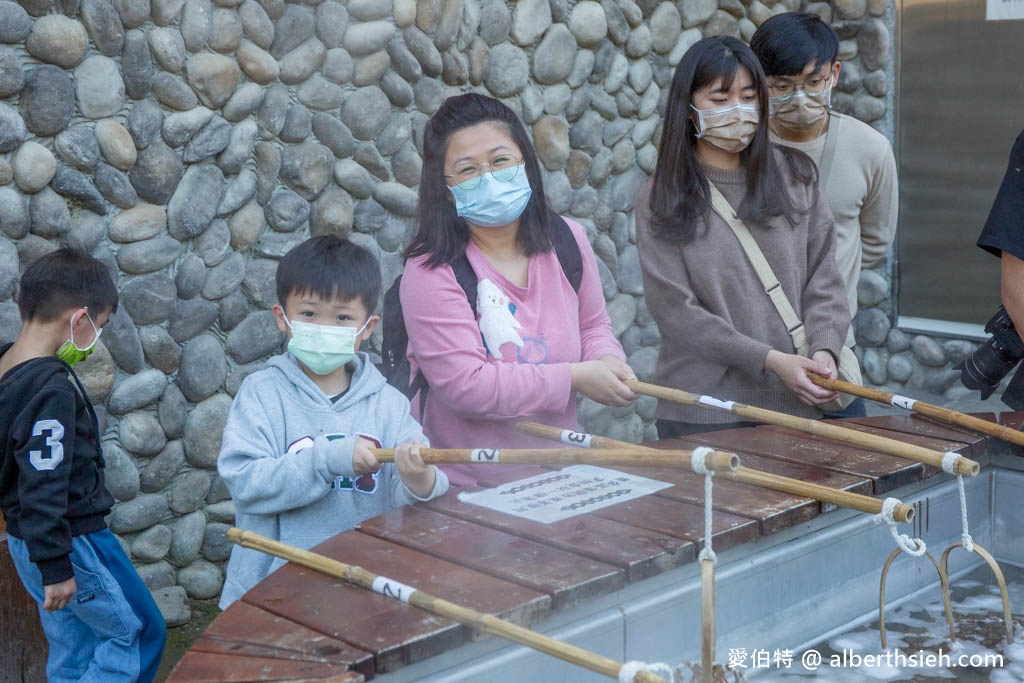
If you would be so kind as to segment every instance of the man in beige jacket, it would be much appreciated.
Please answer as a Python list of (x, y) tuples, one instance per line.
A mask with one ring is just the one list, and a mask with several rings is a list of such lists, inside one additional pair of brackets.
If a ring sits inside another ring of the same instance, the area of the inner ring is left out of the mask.
[[(898, 209), (897, 171), (894, 156), (888, 140), (872, 127), (856, 119), (831, 110), (831, 95), (838, 82), (842, 64), (837, 60), (839, 41), (832, 28), (813, 13), (783, 13), (766, 20), (752, 37), (751, 46), (764, 68), (770, 89), (771, 134), (773, 142), (802, 151), (814, 160), (819, 170), (819, 184), (832, 210), (837, 230), (836, 261), (845, 283), (851, 318), (857, 311), (857, 286), (862, 267), (874, 266), (885, 258), (895, 234)], [(837, 417), (864, 415), (864, 400), (857, 400)], [(854, 346), (852, 328), (847, 336), (847, 345)]]

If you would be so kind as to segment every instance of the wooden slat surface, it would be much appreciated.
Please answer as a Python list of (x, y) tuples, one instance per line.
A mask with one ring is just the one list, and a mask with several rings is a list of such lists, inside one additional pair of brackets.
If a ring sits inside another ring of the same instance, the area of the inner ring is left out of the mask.
[[(627, 501), (596, 511), (595, 515), (655, 532), (666, 534), (691, 541), (699, 548), (703, 547), (704, 521), (704, 507), (652, 495)], [(754, 520), (718, 511), (713, 518), (713, 547), (723, 549), (741, 544), (754, 539), (758, 536), (758, 523)]]
[[(391, 670), (437, 654), (464, 642), (469, 634), (461, 625), (310, 570), (287, 564), (272, 574), (243, 598), (248, 603), (354, 647), (376, 653), (375, 667), (378, 672)], [(314, 551), (421, 589), (435, 596), (521, 623), (530, 623), (548, 614), (551, 602), (547, 596), (408, 549), (356, 531), (349, 530), (316, 547)]]
[(189, 650), (177, 664), (168, 683), (261, 683), (269, 681), (287, 683), (364, 683), (364, 676), (355, 672), (338, 671), (336, 667), (328, 663), (298, 662), (273, 658), (262, 658), (244, 655), (233, 655)]
[[(842, 426), (857, 430), (860, 426), (882, 430), (879, 434), (928, 447), (925, 443), (910, 441), (905, 435), (916, 435), (964, 445), (958, 451), (967, 457), (976, 458), (985, 454), (987, 443), (992, 437), (971, 430), (916, 414), (909, 414), (902, 415), (891, 415), (849, 419), (842, 421)], [(994, 421), (994, 414), (988, 413), (974, 416)]]
[[(419, 588), (436, 596), (527, 625), (551, 613), (694, 560), (703, 535), (703, 478), (677, 469), (621, 468), (628, 472), (673, 484), (663, 491), (552, 524), (540, 524), (458, 501), (457, 494), (476, 487), (455, 488), (443, 499), (390, 511), (322, 544), (317, 551)], [(458, 646), (473, 635), (464, 627), (301, 568), (286, 565), (221, 615), (181, 662), (172, 681), (207, 681), (276, 680), (330, 679), (348, 667), (372, 677)], [(934, 467), (773, 426), (714, 432), (651, 445), (680, 448), (709, 445), (739, 453), (743, 466), (867, 495), (877, 495), (935, 473)], [(714, 548), (725, 549), (809, 520), (823, 510), (814, 500), (717, 478), (715, 484)], [(912, 415), (844, 420), (842, 425), (939, 450), (955, 447), (969, 457), (984, 454), (988, 437)], [(551, 471), (540, 467), (480, 467), (478, 485), (489, 487)], [(1003, 414), (1000, 422), (1019, 428), (1024, 414)]]
[(389, 540), (415, 550), (456, 563), (551, 596), (553, 609), (563, 609), (589, 598), (618, 590), (625, 585), (625, 573), (622, 569), (563, 551), (525, 538), (418, 507), (403, 507), (376, 517), (360, 525), (361, 532)]
[[(741, 483), (718, 477), (714, 483), (714, 507), (719, 510), (758, 520), (761, 534), (768, 535), (808, 520), (821, 513), (830, 511), (834, 507), (827, 505), (823, 508), (818, 502), (808, 498)], [(873, 490), (872, 481), (866, 477), (836, 472), (745, 453), (740, 464), (748, 468), (870, 496)], [(661, 491), (656, 494), (700, 505), (704, 502), (703, 477), (678, 470), (645, 470), (641, 468), (626, 468), (641, 475), (676, 484), (673, 488)], [(660, 448), (691, 449), (703, 444), (683, 438), (662, 440), (656, 445)]]
[[(373, 653), (361, 650), (251, 605), (241, 600), (212, 623), (190, 649), (189, 654), (200, 653), (244, 658), (248, 660), (285, 660), (275, 665), (276, 675), (282, 676), (290, 669), (293, 677), (308, 677), (309, 664), (318, 665), (320, 670), (341, 674), (351, 669), (363, 674), (372, 676), (374, 672)], [(186, 683), (192, 679), (178, 673), (179, 664), (168, 681)], [(185, 670), (197, 671), (199, 663), (192, 663)]]
[(893, 489), (923, 479), (925, 465), (911, 460), (868, 451), (852, 446), (838, 443), (808, 434), (774, 426), (761, 426), (755, 428), (724, 430), (705, 435), (696, 435), (691, 438), (702, 443), (737, 452), (742, 462), (744, 454), (752, 454), (846, 474), (861, 476), (871, 479), (873, 483), (873, 494), (878, 495)]
[[(540, 523), (459, 501), (456, 496), (446, 496), (426, 504), (432, 510), (519, 536), (627, 570), (628, 581), (634, 581), (664, 572), (695, 559), (695, 547), (693, 543), (676, 537), (640, 529), (591, 514), (582, 515), (550, 524)], [(466, 487), (466, 491), (481, 490), (476, 487)]]

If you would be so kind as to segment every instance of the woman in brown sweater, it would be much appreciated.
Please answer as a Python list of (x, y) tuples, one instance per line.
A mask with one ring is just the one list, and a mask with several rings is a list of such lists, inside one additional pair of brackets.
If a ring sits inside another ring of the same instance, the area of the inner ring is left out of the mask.
[[(637, 235), (648, 308), (660, 328), (661, 344), (655, 382), (693, 392), (813, 418), (822, 416), (816, 406), (834, 399), (836, 395), (809, 382), (807, 372), (836, 376), (836, 360), (850, 323), (842, 280), (835, 263), (834, 219), (816, 185), (816, 168), (805, 154), (769, 144), (766, 78), (755, 56), (745, 44), (730, 36), (701, 39), (686, 53), (675, 71), (668, 98), (658, 162), (653, 179), (641, 188), (636, 204)], [(709, 183), (714, 183), (752, 233), (805, 328), (812, 357), (799, 356), (782, 321), (729, 225), (711, 208)], [(661, 438), (738, 425), (732, 414), (660, 401), (656, 414)]]

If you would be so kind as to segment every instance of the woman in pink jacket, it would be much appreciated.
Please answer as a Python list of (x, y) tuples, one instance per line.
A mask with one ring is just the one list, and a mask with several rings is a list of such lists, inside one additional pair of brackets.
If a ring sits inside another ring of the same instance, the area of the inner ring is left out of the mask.
[[(473, 93), (449, 98), (426, 125), (416, 234), (409, 248), (400, 291), (409, 342), (408, 354), (414, 378), (421, 371), (427, 385), (425, 402), (414, 396), (413, 410), (434, 448), (552, 446), (515, 430), (516, 420), (531, 420), (570, 429), (577, 428), (575, 393), (609, 405), (625, 406), (637, 397), (622, 382), (634, 377), (608, 319), (595, 256), (582, 227), (551, 212), (546, 203), (536, 154), (521, 122), (508, 107), (494, 99)], [(452, 484), (474, 483), (483, 466), (446, 467)]]

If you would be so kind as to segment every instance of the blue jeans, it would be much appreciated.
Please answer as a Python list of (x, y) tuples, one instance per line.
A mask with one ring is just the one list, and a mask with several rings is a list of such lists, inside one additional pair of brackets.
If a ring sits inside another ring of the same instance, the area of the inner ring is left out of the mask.
[(41, 575), (36, 565), (30, 561), (25, 543), (16, 537), (8, 536), (8, 549), (22, 582), (38, 605), (42, 626), (49, 645), (47, 676), (50, 683), (77, 682), (87, 683), (152, 682), (162, 656), (166, 635), (165, 623), (149, 591), (136, 572), (113, 534), (108, 529), (94, 533), (73, 537), (71, 558), (77, 590), (65, 609), (49, 612), (42, 609), (45, 595)]
[(832, 413), (826, 413), (822, 416), (826, 419), (832, 419), (858, 417), (866, 417), (866, 404), (863, 398), (858, 397), (844, 409), (838, 412)]

